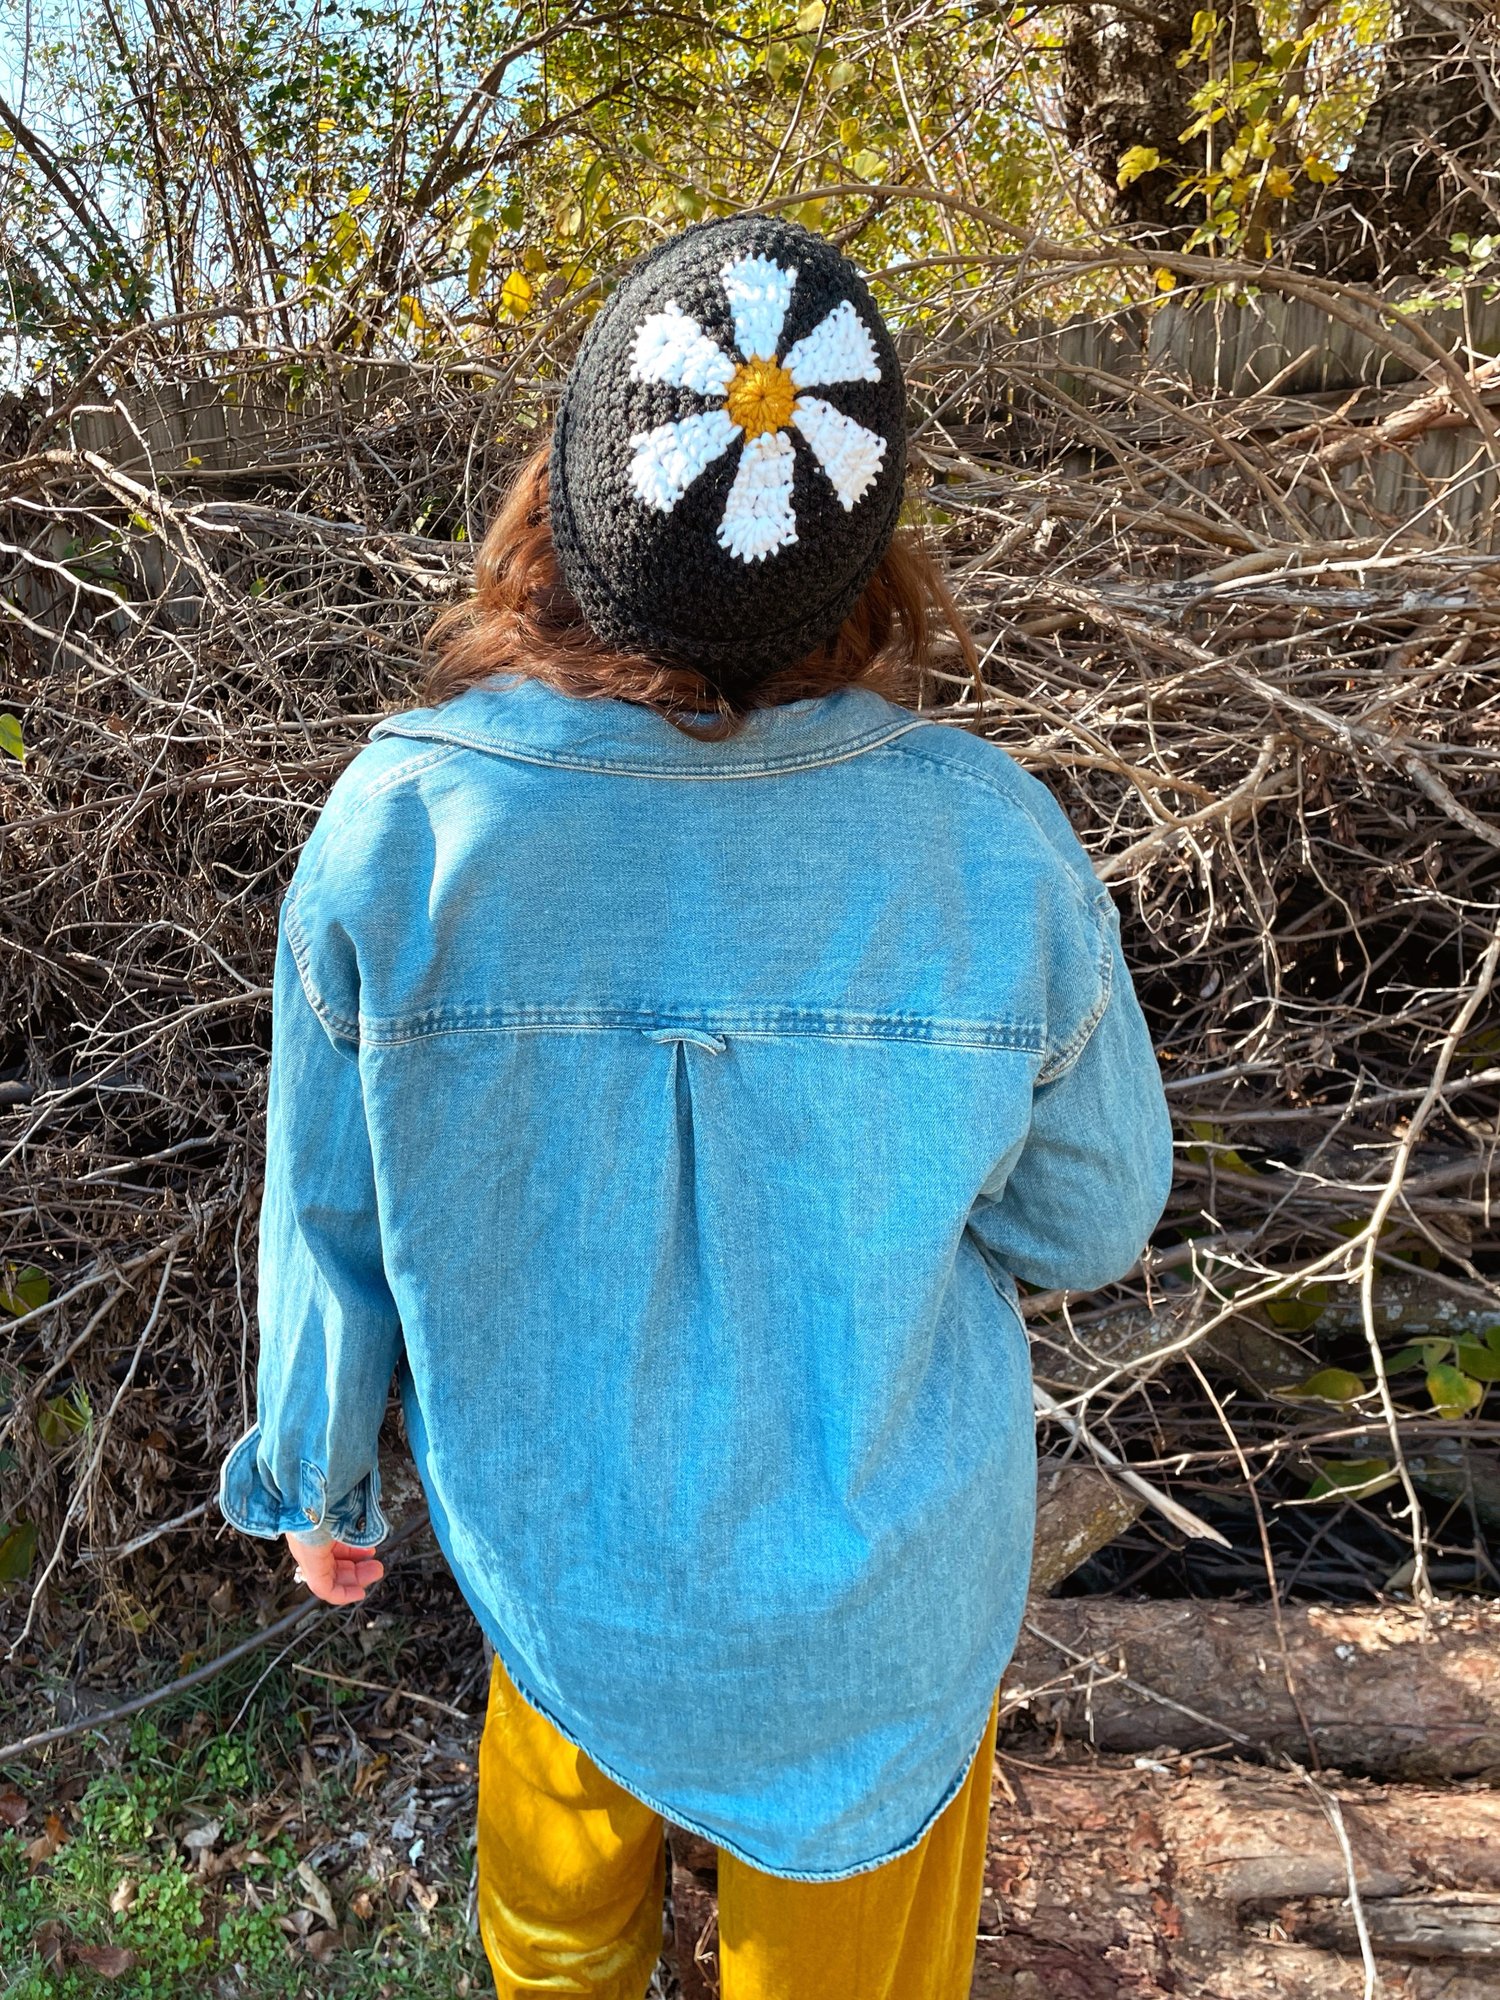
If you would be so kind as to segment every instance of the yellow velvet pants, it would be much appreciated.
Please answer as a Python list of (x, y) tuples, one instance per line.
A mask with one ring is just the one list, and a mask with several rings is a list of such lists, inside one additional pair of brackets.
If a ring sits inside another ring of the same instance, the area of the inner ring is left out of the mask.
[[(658, 1815), (615, 1784), (522, 1698), (496, 1660), (481, 1747), (478, 1818), (479, 1924), (500, 2000), (532, 1995), (588, 1996), (588, 2000), (643, 2000), (661, 1948), (665, 1862), (663, 1822)], [(970, 1987), (981, 1898), (997, 1708), (992, 1709), (983, 1742), (965, 1783), (916, 1848), (877, 1869), (831, 1883), (807, 1883), (771, 1876), (721, 1852), (719, 1870), (719, 1959), (724, 2000), (966, 2000)]]

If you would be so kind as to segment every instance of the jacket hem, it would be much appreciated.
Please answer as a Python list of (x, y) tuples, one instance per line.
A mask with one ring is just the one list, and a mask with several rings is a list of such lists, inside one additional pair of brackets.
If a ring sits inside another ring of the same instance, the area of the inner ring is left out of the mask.
[[(486, 1631), (500, 1663), (521, 1698), (574, 1747), (583, 1752), (610, 1781), (671, 1824), (696, 1835), (759, 1872), (779, 1879), (810, 1883), (832, 1883), (872, 1872), (916, 1849), (965, 1785), (988, 1734), (988, 1709), (975, 1742), (958, 1773), (913, 1835), (871, 1859), (834, 1869), (797, 1869), (775, 1866), (703, 1822), (681, 1813), (620, 1773), (555, 1716), (531, 1691), (525, 1680), (515, 1673), (505, 1648), (496, 1643), (493, 1632)], [(1005, 1667), (996, 1673), (997, 1690)]]

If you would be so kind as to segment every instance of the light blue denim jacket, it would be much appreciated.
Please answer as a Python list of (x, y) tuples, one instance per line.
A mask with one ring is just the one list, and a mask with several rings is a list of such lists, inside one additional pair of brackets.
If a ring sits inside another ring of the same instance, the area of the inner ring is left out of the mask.
[(374, 1545), (383, 1537), (376, 1440), (394, 1372), (438, 1539), (475, 1614), (522, 1693), (626, 1789), (764, 1871), (814, 1881), (857, 1873), (910, 1848), (963, 1781), (1020, 1625), (1033, 1537), (1035, 1460), (1028, 1354), (1013, 1282), (1092, 1289), (1133, 1265), (1167, 1197), (1172, 1149), (1159, 1072), (1119, 945), (1116, 913), (1057, 803), (994, 744), (853, 689), (760, 712), (726, 744), (692, 742), (645, 707), (569, 698), (522, 679), (385, 721), (335, 785), (284, 900), (275, 977), (267, 1168), (260, 1243), (258, 1422), (224, 1462), (222, 1511), (244, 1531)]

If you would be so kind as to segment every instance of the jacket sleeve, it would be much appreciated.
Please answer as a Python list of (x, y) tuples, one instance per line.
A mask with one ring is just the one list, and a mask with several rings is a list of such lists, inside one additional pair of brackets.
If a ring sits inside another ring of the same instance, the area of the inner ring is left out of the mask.
[(1035, 1087), (1029, 1132), (985, 1181), (967, 1225), (989, 1257), (1010, 1275), (1048, 1289), (1092, 1290), (1124, 1275), (1135, 1264), (1166, 1204), (1172, 1177), (1172, 1132), (1160, 1073), (1145, 1020), (1121, 951), (1118, 911), (1102, 887), (1092, 896), (1088, 914), (1096, 928), (1094, 990), (1062, 1014), (1061, 1035), (1052, 1038)]
[(270, 1538), (289, 1532), (310, 1543), (377, 1544), (389, 1529), (379, 1505), (378, 1436), (401, 1343), (400, 1321), (383, 1266), (374, 1172), (357, 1059), (357, 1023), (333, 1012), (319, 995), (308, 941), (299, 927), (295, 881), (281, 911), (274, 982), (265, 1182), (259, 1236), (257, 1422), (232, 1450), (221, 1469), (219, 1504), (228, 1521), (247, 1533)]

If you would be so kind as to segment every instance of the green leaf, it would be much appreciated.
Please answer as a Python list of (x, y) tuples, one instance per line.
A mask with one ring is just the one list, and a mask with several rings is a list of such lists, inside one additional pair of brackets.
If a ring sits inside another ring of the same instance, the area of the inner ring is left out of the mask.
[(35, 1522), (19, 1521), (7, 1530), (0, 1531), (0, 1584), (20, 1582), (29, 1574), (36, 1552), (38, 1532)]
[(476, 223), (470, 230), (467, 243), (468, 252), (467, 289), (470, 299), (477, 297), (481, 288), (489, 259), (498, 237), (498, 230), (493, 221), (486, 220)]
[(1456, 1351), (1457, 1366), (1470, 1378), (1485, 1383), (1500, 1381), (1500, 1355), (1487, 1345), (1460, 1343)]
[(1314, 1398), (1340, 1404), (1348, 1404), (1366, 1393), (1365, 1385), (1361, 1377), (1348, 1370), (1336, 1367), (1329, 1367), (1317, 1371), (1300, 1384), (1283, 1392), (1286, 1396)]
[(3, 713), (0, 717), (0, 751), (21, 761), (25, 759), (26, 751), (20, 722), (13, 714)]
[(1322, 1462), (1307, 1494), (1309, 1500), (1332, 1498), (1345, 1499), (1368, 1496), (1393, 1484), (1398, 1477), (1386, 1459)]
[(1403, 1348), (1385, 1361), (1387, 1375), (1399, 1374), (1419, 1365), (1425, 1372), (1435, 1367), (1447, 1352), (1451, 1344), (1448, 1340), (1423, 1340)]
[(82, 1390), (76, 1388), (44, 1401), (38, 1413), (37, 1426), (39, 1438), (50, 1449), (60, 1449), (86, 1428), (90, 1413), (89, 1400)]
[(1457, 1368), (1449, 1364), (1442, 1364), (1430, 1371), (1427, 1377), (1427, 1387), (1435, 1409), (1445, 1418), (1458, 1418), (1468, 1414), (1483, 1398), (1483, 1385), (1472, 1381)]
[(855, 154), (850, 163), (853, 173), (861, 180), (874, 182), (882, 180), (886, 171), (887, 162), (883, 155), (871, 149), (866, 148)]
[(1496, 1351), (1500, 1353), (1500, 1322), (1485, 1328), (1484, 1339), (1487, 1345)]
[(1266, 1316), (1275, 1327), (1290, 1332), (1305, 1331), (1316, 1323), (1328, 1301), (1329, 1289), (1326, 1285), (1315, 1284), (1304, 1287), (1294, 1295), (1270, 1298), (1265, 1303)]
[(50, 1283), (45, 1274), (35, 1266), (27, 1265), (19, 1269), (7, 1265), (0, 1276), (0, 1310), (15, 1316), (34, 1310), (45, 1304), (50, 1296)]
[(1213, 1121), (1192, 1120), (1188, 1127), (1197, 1144), (1188, 1148), (1187, 1157), (1196, 1163), (1213, 1165), (1222, 1170), (1252, 1175), (1255, 1171), (1238, 1151), (1227, 1144), (1224, 1128)]

